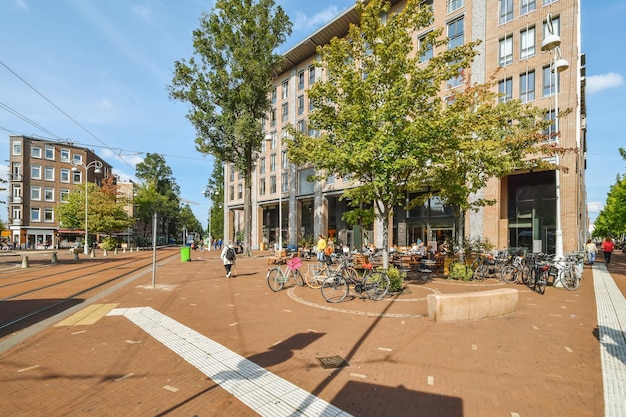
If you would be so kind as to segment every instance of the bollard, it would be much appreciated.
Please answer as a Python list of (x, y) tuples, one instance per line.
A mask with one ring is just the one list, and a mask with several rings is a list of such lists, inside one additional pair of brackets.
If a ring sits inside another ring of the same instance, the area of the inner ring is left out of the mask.
[(92, 249), (90, 255), (91, 258), (95, 258), (95, 251), (96, 250)]
[(26, 269), (24, 268), (29, 268), (29, 265), (28, 256), (24, 256), (22, 260), (22, 263), (21, 268)]
[(125, 254), (126, 252), (126, 248), (123, 248), (123, 252), (121, 253)]
[(117, 255), (118, 254), (118, 250), (117, 246), (114, 250), (114, 255)]
[(54, 252), (52, 253), (51, 264), (56, 264), (58, 263), (57, 254), (58, 253)]
[(73, 256), (73, 260), (79, 260), (79, 253), (76, 251), (74, 251)]
[(104, 257), (108, 256), (108, 252), (107, 249), (103, 249), (103, 256), (106, 256)]

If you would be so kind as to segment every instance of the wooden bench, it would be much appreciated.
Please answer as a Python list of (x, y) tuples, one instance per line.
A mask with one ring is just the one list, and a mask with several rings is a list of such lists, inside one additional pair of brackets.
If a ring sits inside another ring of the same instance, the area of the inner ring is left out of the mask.
[(471, 292), (446, 294), (427, 294), (428, 317), (436, 321), (448, 321), (478, 319), (501, 316), (516, 311), (518, 306), (518, 290), (511, 288), (504, 288), (500, 289)]

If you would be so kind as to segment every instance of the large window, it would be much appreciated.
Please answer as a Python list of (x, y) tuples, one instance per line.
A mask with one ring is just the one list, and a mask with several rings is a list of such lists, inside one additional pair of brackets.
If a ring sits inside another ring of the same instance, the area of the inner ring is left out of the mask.
[(461, 8), (464, 4), (464, 0), (447, 0), (447, 13), (451, 13)]
[(29, 198), (33, 201), (41, 201), (41, 187), (39, 186), (31, 186), (31, 198)]
[(289, 82), (290, 81), (286, 80), (282, 82), (282, 90), (281, 88), (282, 95), (282, 99), (284, 99), (288, 98), (289, 94)]
[(41, 220), (41, 210), (42, 209), (33, 207), (30, 211), (31, 215), (30, 216), (30, 220), (33, 222), (40, 222)]
[(63, 202), (67, 202), (68, 197), (70, 193), (70, 190), (68, 189), (60, 189), (60, 201)]
[(288, 176), (281, 173), (281, 190), (282, 192), (286, 192), (289, 190), (288, 187)]
[(520, 100), (525, 103), (535, 100), (535, 71), (528, 71), (528, 72), (520, 74)]
[(31, 179), (41, 179), (41, 165), (36, 164), (32, 164), (34, 165), (31, 165)]
[(53, 181), (55, 180), (54, 176), (55, 172), (54, 167), (50, 166), (45, 166), (44, 169), (44, 179), (47, 181)]
[(274, 104), (276, 103), (277, 97), (277, 89), (275, 86), (272, 90), (271, 95), (271, 103)]
[(276, 170), (276, 154), (271, 154), (270, 157), (270, 172), (275, 172)]
[(276, 193), (277, 189), (276, 176), (271, 176), (270, 179), (270, 194), (272, 194)]
[(513, 0), (499, 0), (499, 24), (504, 24), (512, 20), (514, 16), (513, 13)]
[(520, 59), (525, 59), (535, 55), (535, 44), (536, 40), (535, 33), (535, 26), (522, 30), (520, 33)]
[(523, 15), (528, 13), (536, 9), (536, 0), (519, 0), (521, 1), (520, 6), (520, 14)]
[(266, 170), (266, 159), (265, 157), (261, 157), (259, 160), (259, 173), (261, 174), (265, 174)]
[(305, 107), (305, 102), (304, 95), (300, 95), (297, 99), (297, 114), (300, 115), (304, 113)]
[(50, 208), (44, 208), (44, 222), (53, 222), (54, 220), (54, 209)]
[(65, 168), (61, 168), (60, 171), (60, 181), (64, 183), (69, 183), (70, 181), (70, 170)]
[(304, 70), (302, 70), (298, 72), (298, 90), (300, 90), (304, 89), (305, 85), (305, 77)]
[(70, 162), (70, 150), (68, 149), (63, 149), (63, 147), (60, 151), (60, 156), (61, 162)]
[(289, 107), (288, 103), (284, 103), (281, 107), (281, 122), (285, 123), (286, 122), (288, 121), (289, 111), (288, 113)]
[[(456, 47), (464, 45), (464, 20), (462, 16), (448, 23), (447, 28), (447, 32), (449, 40), (448, 43), (448, 49), (452, 49)], [(463, 78), (460, 72), (459, 75), (448, 80), (447, 84), (448, 88), (452, 88), (460, 86), (463, 82)]]
[(549, 97), (555, 93), (555, 75), (551, 70), (551, 66), (549, 65), (543, 67), (542, 96), (545, 97)]
[(38, 159), (42, 158), (42, 151), (40, 147), (32, 147), (31, 150), (31, 157), (34, 158), (38, 158)]
[(499, 81), (498, 86), (499, 98), (499, 102), (507, 102), (511, 100), (512, 100), (512, 78), (507, 78), (507, 79)]
[(21, 155), (22, 151), (21, 142), (20, 140), (14, 140), (12, 143), (12, 154), (15, 155)]
[(47, 188), (44, 188), (44, 200), (48, 202), (53, 202), (54, 200), (54, 188), (49, 187), (45, 187)]
[(262, 196), (266, 194), (266, 182), (265, 178), (261, 178), (259, 182), (259, 194)]
[(499, 65), (503, 67), (513, 62), (513, 38), (512, 34), (510, 34), (499, 40)]
[(315, 83), (316, 78), (315, 73), (315, 67), (314, 65), (310, 65), (308, 69), (309, 75), (309, 86)]
[(286, 151), (282, 151), (281, 154), (281, 167), (282, 169), (286, 169), (288, 166), (288, 162), (287, 153)]
[(418, 47), (420, 51), (421, 55), (420, 56), (420, 62), (425, 62), (433, 58), (433, 48), (432, 44), (426, 42), (427, 36), (428, 35), (424, 35), (418, 38)]
[(50, 146), (45, 146), (44, 151), (44, 158), (48, 160), (54, 160), (54, 147)]

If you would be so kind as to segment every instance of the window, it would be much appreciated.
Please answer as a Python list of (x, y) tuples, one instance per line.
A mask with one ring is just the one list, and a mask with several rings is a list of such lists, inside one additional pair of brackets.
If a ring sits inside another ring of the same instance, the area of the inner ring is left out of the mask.
[(549, 4), (551, 4), (559, 0), (543, 0), (543, 6), (545, 6)]
[(34, 201), (41, 201), (41, 187), (39, 186), (31, 186), (31, 200)]
[(547, 129), (544, 130), (543, 133), (547, 138), (546, 140), (549, 142), (555, 140), (556, 136), (555, 112), (554, 110), (551, 110), (547, 111), (544, 117), (545, 120), (550, 121), (550, 124)]
[(447, 28), (447, 32), (449, 40), (448, 49), (452, 49), (455, 47), (464, 45), (464, 18), (462, 17), (454, 20), (448, 23)]
[(499, 65), (502, 67), (512, 63), (513, 61), (513, 35), (508, 35), (503, 38), (499, 40)]
[(530, 27), (520, 32), (520, 59), (525, 59), (535, 55), (535, 27)]
[(82, 172), (80, 171), (72, 171), (72, 181), (74, 184), (78, 184), (82, 182)]
[(61, 168), (60, 171), (60, 181), (64, 183), (69, 183), (70, 181), (70, 171), (69, 169)]
[(19, 140), (14, 140), (12, 144), (13, 144), (12, 150), (12, 154), (15, 155), (20, 155), (22, 154), (21, 141)]
[(12, 218), (18, 220), (22, 218), (21, 215), (21, 208), (17, 206), (13, 206), (12, 209)]
[(277, 146), (276, 136), (276, 132), (274, 131), (269, 134), (271, 136), (270, 147), (269, 149), (275, 149)]
[(335, 178), (334, 174), (332, 174), (327, 177), (326, 182), (328, 184), (334, 184), (335, 182)]
[(314, 65), (310, 65), (308, 69), (309, 77), (309, 86), (315, 83), (316, 78), (315, 75), (315, 67)]
[(259, 161), (259, 173), (261, 174), (265, 174), (266, 170), (266, 159), (265, 157), (261, 157)]
[(39, 222), (41, 221), (40, 212), (40, 208), (31, 208), (30, 213), (31, 213), (30, 218), (31, 221), (34, 222)]
[(32, 147), (31, 150), (31, 157), (34, 158), (38, 158), (38, 159), (42, 158), (42, 151), (40, 147)]
[(54, 200), (54, 188), (49, 187), (45, 187), (47, 188), (44, 188), (44, 200), (49, 202), (53, 202)]
[[(551, 22), (552, 20), (552, 25), (553, 33), (557, 35), (560, 35), (560, 21), (559, 17), (552, 17)], [(544, 21), (543, 26), (543, 35), (542, 42), (550, 34), (548, 21)]]
[(551, 66), (549, 65), (543, 67), (543, 71), (542, 94), (543, 97), (548, 97), (554, 94), (555, 86), (555, 78), (554, 74), (551, 70)]
[(523, 103), (526, 103), (535, 100), (535, 71), (530, 71), (520, 75), (520, 98)]
[(11, 166), (12, 171), (12, 175), (11, 176), (12, 180), (17, 181), (22, 181), (22, 176), (21, 163), (19, 162), (12, 162), (12, 168)]
[(44, 208), (44, 222), (53, 222), (54, 220), (54, 210), (51, 208)]
[(507, 78), (507, 79), (499, 81), (498, 86), (499, 102), (504, 103), (510, 101), (512, 98), (512, 78)]
[(276, 170), (276, 154), (272, 154), (271, 156), (270, 154), (270, 172), (275, 172)]
[(420, 62), (425, 62), (433, 58), (433, 45), (427, 42), (427, 35), (424, 35), (418, 38), (418, 46), (420, 53)]
[(44, 179), (47, 181), (53, 181), (55, 180), (54, 175), (54, 167), (50, 166), (45, 166), (44, 169)]
[(272, 194), (276, 193), (277, 189), (276, 176), (271, 176), (270, 179), (270, 194)]
[(281, 167), (282, 169), (286, 169), (288, 166), (288, 162), (287, 153), (286, 151), (282, 151), (281, 154)]
[(41, 165), (35, 164), (31, 166), (31, 179), (41, 179)]
[(282, 82), (282, 86), (281, 93), (282, 93), (281, 98), (284, 99), (288, 98), (289, 94), (289, 82), (290, 81), (286, 80)]
[(305, 102), (303, 94), (297, 97), (297, 113), (298, 115), (302, 115), (304, 112), (305, 106)]
[(513, 19), (513, 0), (499, 0), (499, 24), (505, 24)]
[(60, 192), (60, 201), (63, 202), (67, 202), (67, 199), (70, 193), (70, 190), (68, 189), (61, 189)]
[(298, 72), (298, 90), (300, 90), (304, 89), (305, 85), (305, 77), (304, 70), (302, 70)]
[(273, 107), (270, 111), (270, 125), (271, 127), (275, 127), (276, 125), (276, 109), (274, 108)]
[(81, 154), (74, 154), (72, 157), (74, 163), (78, 164), (82, 163), (82, 161), (83, 159)]
[(536, 9), (536, 0), (521, 0), (520, 9), (520, 14), (523, 15), (528, 13)]
[(234, 199), (234, 186), (231, 185), (229, 188), (229, 200), (233, 201)]
[(281, 174), (281, 190), (282, 192), (286, 192), (289, 190), (288, 185), (288, 176), (286, 175)]
[(288, 121), (288, 115), (289, 117), (288, 110), (288, 103), (284, 103), (281, 107), (281, 122), (285, 123), (286, 122)]
[(234, 182), (235, 176), (235, 168), (234, 166), (230, 166), (230, 182)]
[(265, 178), (261, 178), (259, 184), (259, 194), (262, 196), (266, 194), (266, 182)]
[(297, 123), (296, 127), (297, 131), (298, 132), (306, 134), (306, 125), (304, 120), (298, 120)]
[(238, 199), (242, 199), (243, 197), (243, 186), (242, 184), (238, 184), (237, 187), (237, 197)]
[(70, 150), (68, 149), (61, 149), (60, 152), (60, 156), (61, 162), (70, 162)]
[(461, 8), (464, 4), (464, 0), (447, 0), (447, 13), (451, 13)]
[(274, 104), (276, 103), (277, 97), (277, 89), (275, 86), (272, 90), (271, 95), (271, 103)]
[(315, 108), (315, 106), (313, 101), (310, 97), (309, 100), (309, 111), (313, 111)]
[(54, 147), (50, 146), (45, 146), (44, 151), (44, 158), (48, 160), (54, 160)]

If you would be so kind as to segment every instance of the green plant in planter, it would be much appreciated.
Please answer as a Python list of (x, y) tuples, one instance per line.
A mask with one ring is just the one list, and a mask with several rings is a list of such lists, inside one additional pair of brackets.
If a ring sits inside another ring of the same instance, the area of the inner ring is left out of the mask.
[(406, 272), (400, 270), (394, 266), (390, 266), (387, 270), (387, 274), (390, 280), (390, 285), (389, 292), (400, 292), (403, 288), (403, 283), (406, 276)]
[(473, 272), (471, 268), (463, 263), (457, 261), (450, 264), (449, 269), (449, 273), (448, 278), (458, 280), (468, 281), (473, 277)]

